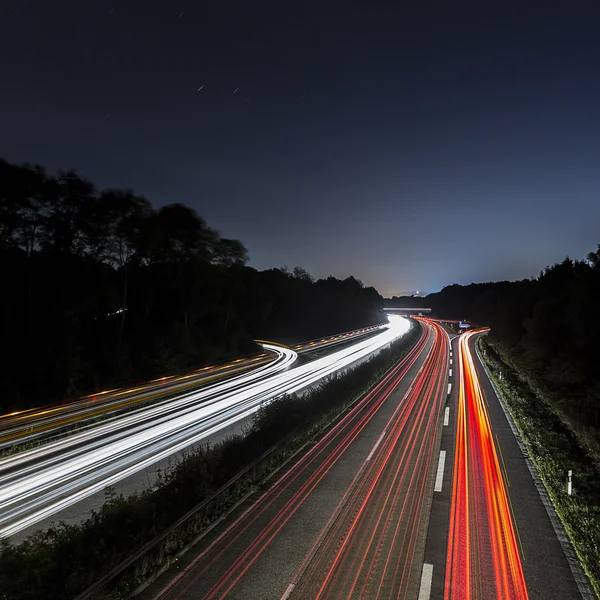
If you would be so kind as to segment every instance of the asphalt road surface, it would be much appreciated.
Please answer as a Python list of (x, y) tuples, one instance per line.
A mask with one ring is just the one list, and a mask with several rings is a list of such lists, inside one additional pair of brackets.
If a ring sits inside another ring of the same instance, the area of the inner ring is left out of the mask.
[(411, 600), (535, 600), (588, 598), (586, 585), (569, 562), (535, 482), (522, 450), (474, 348), (476, 333), (450, 339), (439, 324), (423, 318), (423, 335), (410, 354), (319, 441), (261, 489), (140, 594), (142, 599), (260, 599), (399, 598)]
[(424, 562), (430, 578), (429, 599), (434, 600), (492, 599), (507, 600), (573, 600), (583, 598), (527, 464), (526, 457), (518, 443), (482, 364), (475, 350), (475, 342), (478, 334), (474, 332), (453, 339), (453, 390), (448, 403), (448, 426), (444, 427), (441, 448), (447, 452), (443, 489), (434, 499)]
[(449, 360), (449, 338), (438, 324), (424, 324), (422, 337), (407, 357), (277, 481), (259, 492), (225, 524), (211, 533), (174, 569), (168, 571), (143, 593), (144, 598), (279, 598), (418, 597), (430, 505), (433, 496)]
[(140, 473), (144, 482), (147, 468), (242, 422), (256, 412), (263, 403), (279, 396), (305, 390), (331, 374), (343, 371), (387, 345), (408, 331), (410, 322), (397, 316), (384, 329), (367, 338), (361, 337), (345, 347), (325, 356), (290, 369), (298, 355), (290, 348), (264, 344), (265, 348), (278, 354), (277, 359), (252, 370), (222, 381), (160, 401), (81, 429), (67, 437), (0, 459), (0, 537), (13, 537), (100, 493), (106, 488)]

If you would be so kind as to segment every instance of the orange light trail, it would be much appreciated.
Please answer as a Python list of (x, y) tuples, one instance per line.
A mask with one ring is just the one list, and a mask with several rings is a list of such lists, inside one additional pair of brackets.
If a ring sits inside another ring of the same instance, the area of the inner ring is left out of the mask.
[[(0, 438), (0, 444), (17, 443), (20, 439), (41, 434), (107, 413), (121, 410), (162, 397), (166, 391), (160, 385), (168, 381), (170, 384), (195, 378), (197, 373), (211, 371), (215, 375), (177, 387), (177, 391), (183, 391), (218, 380), (229, 375), (242, 372), (266, 363), (273, 357), (263, 352), (250, 358), (241, 358), (218, 365), (205, 366), (186, 374), (160, 377), (131, 388), (116, 388), (97, 392), (75, 399), (66, 401), (60, 405), (27, 409), (0, 415)], [(353, 338), (378, 330), (382, 326), (371, 327), (297, 345), (295, 350), (304, 351), (309, 348), (313, 349), (322, 344), (326, 346), (345, 336)], [(260, 343), (268, 343), (285, 348), (285, 345), (261, 340), (254, 340)], [(130, 398), (130, 396), (142, 392), (147, 395)]]
[(470, 347), (469, 342), (481, 329), (460, 336), (458, 356), (460, 377), (457, 416), (457, 430), (449, 536), (447, 552), (444, 600), (454, 600), (494, 598), (500, 600), (526, 600), (528, 596), (521, 560), (515, 525), (512, 518), (509, 499), (492, 433), (490, 421)]

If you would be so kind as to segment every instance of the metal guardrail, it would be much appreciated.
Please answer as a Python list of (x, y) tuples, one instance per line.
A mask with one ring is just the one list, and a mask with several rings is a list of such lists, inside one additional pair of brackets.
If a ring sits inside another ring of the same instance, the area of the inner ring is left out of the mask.
[(117, 565), (109, 572), (76, 597), (74, 600), (90, 600), (116, 579), (130, 567), (143, 558), (170, 535), (196, 515), (218, 497), (233, 486), (249, 472), (276, 451), (282, 445), (285, 440), (281, 440), (274, 445), (210, 495), (180, 518), (159, 535), (145, 544), (135, 553)]

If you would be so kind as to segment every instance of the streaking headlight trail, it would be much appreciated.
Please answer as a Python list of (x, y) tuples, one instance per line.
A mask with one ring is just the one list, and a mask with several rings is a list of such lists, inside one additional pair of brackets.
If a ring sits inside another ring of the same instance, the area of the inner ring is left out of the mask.
[(408, 331), (411, 322), (401, 317), (389, 316), (389, 326), (380, 333), (322, 358), (295, 368), (290, 368), (298, 356), (293, 350), (265, 344), (265, 348), (278, 354), (277, 360), (251, 372), (114, 418), (62, 440), (0, 460), (0, 537), (8, 537), (153, 464), (232, 425), (256, 412), (262, 404), (282, 395), (301, 391), (330, 375), (343, 370), (387, 345)]

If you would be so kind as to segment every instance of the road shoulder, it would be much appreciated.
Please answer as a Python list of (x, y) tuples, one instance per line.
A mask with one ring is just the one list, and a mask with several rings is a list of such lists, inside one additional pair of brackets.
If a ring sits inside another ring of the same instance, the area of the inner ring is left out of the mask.
[(471, 340), (471, 347), (481, 387), (484, 393), (490, 420), (496, 443), (504, 468), (514, 521), (518, 532), (523, 561), (523, 568), (530, 600), (572, 600), (579, 597), (591, 600), (595, 595), (583, 595), (574, 576), (556, 531), (540, 494), (539, 485), (536, 485), (536, 472), (519, 437), (518, 432), (495, 389), (479, 356), (475, 349), (475, 340)]

